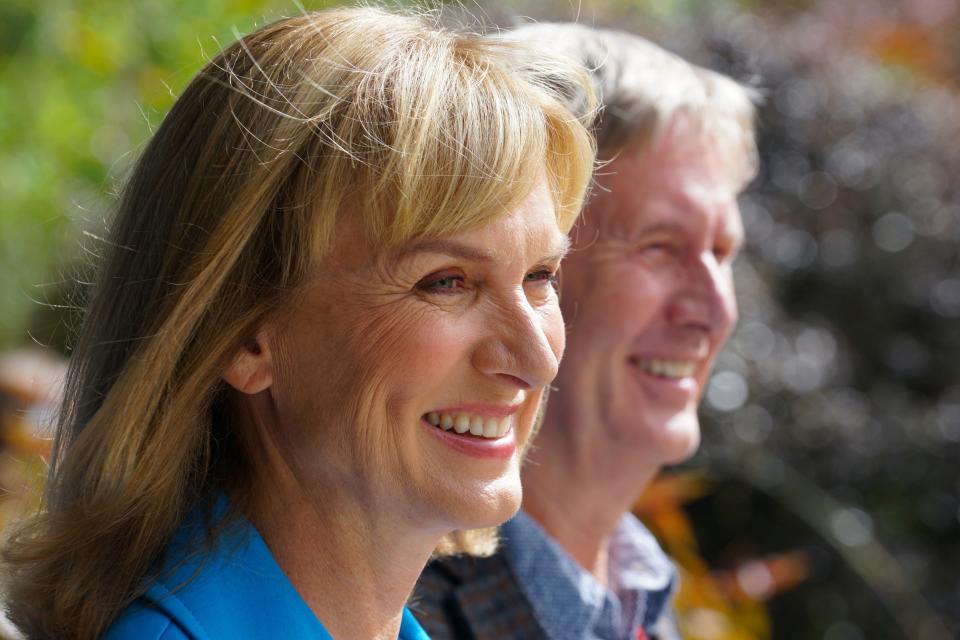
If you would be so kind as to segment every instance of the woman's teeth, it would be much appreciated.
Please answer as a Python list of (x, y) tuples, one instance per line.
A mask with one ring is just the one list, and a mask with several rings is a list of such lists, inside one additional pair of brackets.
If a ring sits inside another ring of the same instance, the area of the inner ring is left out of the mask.
[(660, 377), (678, 379), (693, 376), (696, 370), (696, 363), (688, 361), (680, 361), (653, 359), (643, 359), (635, 358), (631, 360), (637, 367), (644, 371)]
[(447, 413), (429, 412), (425, 417), (428, 423), (448, 431), (452, 430), (458, 434), (465, 434), (492, 439), (502, 437), (510, 429), (510, 417), (498, 418), (484, 417), (466, 413), (459, 413), (453, 414)]

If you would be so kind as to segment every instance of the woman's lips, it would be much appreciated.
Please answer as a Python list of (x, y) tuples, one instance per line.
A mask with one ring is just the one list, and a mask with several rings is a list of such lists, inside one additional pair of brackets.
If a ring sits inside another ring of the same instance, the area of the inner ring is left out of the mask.
[(424, 420), (420, 420), (428, 429), (430, 433), (444, 444), (459, 452), (475, 458), (487, 458), (504, 459), (509, 458), (517, 451), (517, 446), (514, 429), (509, 427), (504, 435), (494, 438), (490, 438), (474, 436), (468, 433), (461, 435), (451, 430), (447, 431), (429, 424)]
[(454, 406), (438, 408), (423, 415), (420, 420), (440, 441), (461, 453), (480, 458), (508, 458), (514, 454), (517, 449), (515, 430), (516, 420), (514, 416), (523, 406), (523, 394), (509, 404), (462, 403)]
[(516, 413), (523, 405), (523, 400), (525, 397), (521, 392), (514, 400), (511, 404), (460, 403), (454, 406), (433, 409), (432, 412), (457, 414), (462, 413), (479, 416), (483, 418), (493, 417), (496, 418), (502, 418), (510, 416)]
[[(428, 427), (430, 432), (442, 442), (457, 451), (478, 458), (508, 458), (513, 455), (517, 448), (514, 425), (516, 420), (513, 416), (521, 405), (506, 407), (496, 407), (496, 411), (490, 411), (491, 407), (483, 407), (483, 414), (466, 411), (464, 406), (426, 413), (420, 421)], [(490, 415), (497, 412), (500, 416)]]
[(489, 416), (485, 416), (460, 411), (462, 412), (431, 412), (425, 415), (424, 419), (431, 425), (447, 431), (452, 431), (460, 435), (468, 434), (475, 437), (492, 438), (502, 437), (509, 429), (512, 419), (509, 415), (501, 418)]

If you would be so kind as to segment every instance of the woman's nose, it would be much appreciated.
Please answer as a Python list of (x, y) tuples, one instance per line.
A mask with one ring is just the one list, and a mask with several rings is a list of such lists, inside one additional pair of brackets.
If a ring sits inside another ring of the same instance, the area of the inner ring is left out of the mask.
[(559, 362), (564, 346), (564, 328), (559, 309), (536, 309), (524, 298), (501, 308), (489, 318), (485, 336), (473, 354), (474, 366), (484, 374), (523, 390), (543, 387), (550, 383), (558, 372)]

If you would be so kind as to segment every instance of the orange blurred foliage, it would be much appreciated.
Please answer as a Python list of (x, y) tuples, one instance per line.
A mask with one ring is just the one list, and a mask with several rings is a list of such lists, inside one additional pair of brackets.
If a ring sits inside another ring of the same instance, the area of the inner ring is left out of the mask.
[(685, 472), (659, 476), (649, 487), (635, 506), (634, 512), (648, 526), (677, 565), (680, 584), (674, 603), (677, 620), (682, 635), (689, 640), (765, 640), (771, 638), (771, 624), (764, 602), (775, 594), (793, 588), (808, 575), (808, 560), (802, 552), (794, 551), (745, 560), (732, 570), (713, 570), (702, 557), (691, 521), (683, 509), (682, 505), (712, 493), (712, 484), (698, 472)]

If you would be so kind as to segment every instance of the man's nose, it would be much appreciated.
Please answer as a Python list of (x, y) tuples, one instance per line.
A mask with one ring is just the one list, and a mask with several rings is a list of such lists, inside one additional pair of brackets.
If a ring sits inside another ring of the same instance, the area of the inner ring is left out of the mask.
[(721, 264), (712, 251), (705, 251), (699, 255), (691, 258), (680, 276), (680, 282), (676, 283), (677, 293), (673, 297), (669, 309), (669, 319), (678, 325), (700, 328), (711, 333), (725, 334), (736, 320), (737, 311), (732, 279), (729, 267)]

